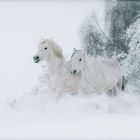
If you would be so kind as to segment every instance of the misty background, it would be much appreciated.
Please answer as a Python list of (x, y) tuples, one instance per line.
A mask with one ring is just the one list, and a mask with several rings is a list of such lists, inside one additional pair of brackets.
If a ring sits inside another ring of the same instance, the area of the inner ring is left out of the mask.
[[(137, 0), (133, 1), (117, 0), (70, 1), (47, 1), (43, 0), (39, 1), (10, 1), (0, 1), (0, 137), (3, 138), (23, 138), (21, 139), (29, 138), (70, 139), (84, 139), (119, 138), (123, 138), (127, 139), (140, 137), (139, 129), (140, 131), (140, 93), (140, 38), (140, 2)], [(66, 59), (70, 59), (74, 46), (78, 49), (83, 49), (90, 55), (106, 57), (114, 57), (118, 59), (122, 66), (124, 79), (122, 80), (126, 86), (125, 91), (119, 96), (107, 96), (106, 94), (87, 96), (82, 96), (79, 94), (76, 96), (70, 95), (66, 95), (59, 100), (53, 99), (48, 95), (46, 81), (47, 81), (46, 72), (44, 67), (45, 63), (37, 64), (33, 63), (33, 56), (38, 49), (38, 43), (41, 37), (53, 39), (62, 49)]]
[(0, 58), (1, 65), (0, 74), (0, 84), (2, 85), (0, 88), (0, 99), (15, 97), (19, 97), (22, 95), (30, 93), (30, 92), (38, 82), (38, 78), (42, 72), (42, 67), (33, 63), (32, 56), (36, 53), (38, 44), (40, 37), (48, 38), (52, 38), (62, 47), (65, 57), (69, 60), (74, 47), (79, 48), (83, 48), (89, 54), (96, 56), (100, 55), (106, 57), (117, 57), (122, 65), (123, 70), (123, 74), (125, 78), (125, 85), (127, 80), (134, 85), (139, 85), (139, 52), (140, 44), (139, 29), (140, 1), (104, 0), (99, 1), (95, 0), (93, 1), (65, 1), (67, 2), (61, 1), (33, 1), (35, 2), (29, 1), (1, 1), (0, 4), (0, 39), (1, 37), (0, 46)]
[[(73, 50), (73, 47), (80, 48), (79, 33), (80, 26), (84, 18), (90, 13), (94, 10), (98, 17), (100, 21), (102, 20), (104, 11), (104, 1), (65, 1), (32, 1), (0, 1), (0, 59), (0, 63), (1, 67), (0, 72), (0, 99), (3, 99), (16, 97), (17, 98), (24, 94), (29, 93), (38, 81), (38, 78), (40, 74), (42, 69), (40, 65), (34, 64), (32, 58), (34, 54), (35, 54), (37, 50), (38, 42), (41, 36), (45, 38), (53, 38), (55, 42), (56, 42), (62, 47), (65, 57), (69, 58)], [(103, 26), (103, 22), (101, 22), (101, 26)]]

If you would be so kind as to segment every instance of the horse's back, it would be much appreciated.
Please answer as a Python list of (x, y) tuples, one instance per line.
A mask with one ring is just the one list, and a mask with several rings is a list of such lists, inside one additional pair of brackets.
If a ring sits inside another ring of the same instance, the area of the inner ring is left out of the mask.
[(98, 63), (99, 62), (103, 65), (109, 68), (110, 68), (110, 67), (115, 69), (118, 68), (119, 70), (121, 66), (120, 65), (117, 59), (109, 58), (105, 58), (99, 57), (98, 59)]
[(97, 62), (97, 65), (101, 65), (99, 67), (101, 70), (106, 72), (106, 74), (114, 74), (121, 75), (121, 67), (119, 63), (116, 59), (108, 58), (99, 58)]
[(118, 61), (116, 60), (118, 59), (108, 58), (99, 57), (97, 58), (93, 57), (89, 57), (87, 60), (87, 62), (89, 66), (93, 65), (94, 69), (96, 66), (97, 70), (98, 68), (100, 72), (100, 69), (102, 71), (111, 69), (116, 70), (120, 70), (121, 68), (121, 67)]
[(90, 70), (90, 72), (86, 72), (89, 76), (90, 74), (89, 79), (90, 81), (94, 81), (95, 82), (91, 82), (99, 88), (97, 89), (110, 89), (108, 88), (112, 87), (118, 82), (122, 75), (121, 76), (121, 71), (119, 63), (117, 60), (109, 58), (98, 57), (98, 58), (93, 57), (93, 58), (91, 57), (89, 58), (88, 67), (92, 68)]

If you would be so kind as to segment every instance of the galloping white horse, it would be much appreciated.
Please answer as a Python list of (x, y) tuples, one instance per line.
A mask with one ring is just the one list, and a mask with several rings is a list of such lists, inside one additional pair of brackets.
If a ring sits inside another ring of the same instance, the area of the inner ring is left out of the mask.
[(53, 40), (47, 39), (42, 39), (39, 43), (39, 47), (38, 52), (34, 56), (33, 58), (35, 63), (37, 63), (41, 61), (46, 60), (47, 67), (48, 73), (48, 81), (49, 85), (48, 86), (50, 90), (59, 96), (63, 95), (63, 93), (68, 92), (77, 92), (80, 86), (79, 81), (80, 77), (77, 75), (75, 75), (71, 74), (70, 70), (71, 66), (70, 62), (66, 62), (63, 56), (62, 50)]
[(95, 56), (88, 56), (84, 51), (80, 50), (74, 50), (73, 54), (71, 58), (71, 62), (72, 66), (71, 72), (75, 75), (79, 73), (81, 73), (82, 77), (81, 84), (82, 91), (84, 91), (84, 93), (99, 93), (106, 92), (114, 88), (115, 88), (117, 93), (119, 93), (122, 89), (122, 76), (121, 67), (117, 60), (115, 59), (98, 57), (98, 58), (93, 57)]

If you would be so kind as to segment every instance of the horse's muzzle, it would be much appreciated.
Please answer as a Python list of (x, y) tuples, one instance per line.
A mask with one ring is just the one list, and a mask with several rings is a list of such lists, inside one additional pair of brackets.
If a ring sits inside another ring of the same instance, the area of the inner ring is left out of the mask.
[(33, 59), (35, 63), (38, 63), (40, 60), (39, 56), (34, 56)]
[(72, 70), (71, 72), (72, 74), (76, 74), (78, 72), (76, 70)]

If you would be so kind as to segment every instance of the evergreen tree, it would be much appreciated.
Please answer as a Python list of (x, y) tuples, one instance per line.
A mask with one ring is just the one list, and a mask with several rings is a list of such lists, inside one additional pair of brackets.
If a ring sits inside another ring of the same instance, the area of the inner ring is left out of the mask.
[(130, 81), (137, 82), (139, 79), (140, 81), (140, 18), (138, 18), (126, 31), (126, 43), (130, 49), (129, 48), (129, 53), (125, 61), (124, 62), (124, 67), (125, 73), (127, 77)]
[(113, 46), (116, 53), (118, 54), (122, 52), (127, 53), (129, 52), (129, 49), (126, 43), (125, 44), (125, 39), (122, 37), (126, 30), (129, 26), (130, 25), (135, 22), (136, 18), (137, 20), (137, 15), (139, 14), (140, 10), (140, 1), (124, 0), (114, 0), (116, 1), (107, 0), (106, 3), (106, 14), (105, 19), (109, 37), (112, 42), (112, 46)]

